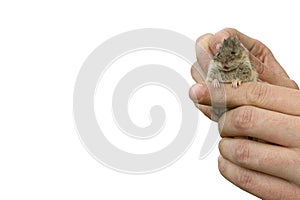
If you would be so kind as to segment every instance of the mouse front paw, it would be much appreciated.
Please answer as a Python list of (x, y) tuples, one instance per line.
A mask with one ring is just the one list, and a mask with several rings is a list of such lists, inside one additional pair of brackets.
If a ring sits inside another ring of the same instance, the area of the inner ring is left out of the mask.
[(242, 84), (242, 81), (238, 79), (238, 80), (233, 81), (231, 85), (233, 88), (236, 88)]

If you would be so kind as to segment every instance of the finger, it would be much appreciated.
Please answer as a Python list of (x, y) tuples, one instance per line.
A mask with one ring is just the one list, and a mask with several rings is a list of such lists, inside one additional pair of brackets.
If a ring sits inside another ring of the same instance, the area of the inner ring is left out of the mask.
[(232, 108), (244, 105), (251, 105), (262, 108), (275, 111), (293, 115), (300, 115), (300, 91), (298, 90), (287, 88), (269, 84), (258, 82), (250, 82), (243, 84), (237, 88), (233, 89), (229, 84), (222, 84), (222, 88), (212, 88), (211, 85), (207, 85), (203, 83), (198, 83), (191, 87), (190, 91), (192, 91), (190, 94), (190, 98), (196, 103), (207, 105), (211, 105), (214, 104), (214, 106), (221, 105), (219, 106), (225, 105), (230, 108)]
[[(194, 105), (206, 116), (211, 119), (212, 118), (211, 114), (210, 110), (211, 112), (211, 106), (204, 105), (196, 103)], [(192, 89), (194, 88), (192, 86), (189, 92), (190, 97), (193, 96), (197, 95), (198, 94), (193, 94), (196, 92)], [(195, 87), (199, 86), (197, 85), (199, 84), (195, 84)]]
[(242, 106), (235, 109), (229, 111), (219, 119), (219, 131), (222, 137), (230, 137), (245, 136), (249, 136), (260, 139), (264, 141), (283, 146), (290, 147), (295, 147), (299, 146), (300, 136), (298, 133), (300, 129), (300, 121), (299, 117), (288, 115), (251, 106)]
[(225, 28), (214, 35), (210, 40), (211, 40), (210, 45), (211, 48), (213, 53), (216, 53), (217, 49), (216, 47), (221, 44), (224, 40), (225, 39), (231, 36), (237, 36), (245, 48), (248, 49), (251, 54), (259, 59), (261, 62), (271, 64), (275, 64), (274, 68), (277, 67), (281, 68), (281, 73), (283, 73), (282, 75), (288, 76), (275, 59), (272, 53), (263, 43), (244, 34), (235, 29), (229, 28)]
[(192, 77), (195, 81), (196, 82), (204, 82), (206, 78), (206, 73), (200, 66), (198, 63), (199, 62), (195, 62), (192, 66), (191, 69), (191, 73)]
[(300, 193), (298, 187), (294, 184), (288, 182), (282, 179), (262, 173), (240, 167), (220, 156), (218, 162), (219, 171), (224, 177), (235, 185), (244, 190), (260, 198), (265, 199), (300, 199)]
[(198, 104), (196, 102), (195, 106), (207, 117), (213, 121), (218, 122), (218, 121), (220, 117), (211, 110), (215, 109), (210, 106), (209, 106)]
[(211, 39), (213, 35), (209, 33), (204, 35), (203, 35), (198, 38), (196, 42), (196, 51), (197, 61), (199, 65), (204, 71), (206, 74), (207, 72), (209, 63), (213, 56), (212, 52), (210, 48), (210, 39)]
[(286, 72), (277, 61), (268, 47), (266, 47), (263, 43), (244, 34), (235, 29), (227, 28), (217, 33), (212, 37), (210, 39), (210, 48), (214, 55), (217, 51), (217, 47), (227, 38), (231, 36), (237, 36), (241, 42), (245, 47), (245, 48), (249, 50), (249, 57), (252, 64), (257, 70), (259, 74), (259, 78), (269, 83), (278, 85), (288, 87), (298, 88), (294, 81), (290, 80)]
[(280, 73), (276, 73), (276, 71), (275, 71), (262, 62), (252, 54), (250, 52), (249, 54), (249, 58), (251, 63), (256, 69), (259, 75), (259, 79), (268, 83), (280, 86), (287, 87), (291, 88), (298, 89), (298, 86), (295, 81), (292, 80), (285, 75), (283, 75)]
[(195, 103), (195, 106), (207, 117), (211, 119), (211, 112), (210, 111), (211, 107), (209, 106), (199, 104)]
[(300, 182), (295, 175), (300, 173), (299, 165), (300, 163), (300, 159), (297, 159), (298, 157), (297, 153), (291, 149), (275, 145), (253, 141), (252, 140), (236, 138), (223, 138), (219, 144), (219, 149), (222, 156), (233, 163), (245, 168), (265, 173), (274, 176), (279, 177), (292, 182), (299, 185)]

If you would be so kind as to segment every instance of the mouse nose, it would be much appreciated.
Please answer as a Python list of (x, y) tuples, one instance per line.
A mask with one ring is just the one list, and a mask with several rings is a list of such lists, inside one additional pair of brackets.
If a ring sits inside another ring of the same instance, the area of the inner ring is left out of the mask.
[(227, 64), (227, 61), (221, 61), (222, 66), (223, 65)]

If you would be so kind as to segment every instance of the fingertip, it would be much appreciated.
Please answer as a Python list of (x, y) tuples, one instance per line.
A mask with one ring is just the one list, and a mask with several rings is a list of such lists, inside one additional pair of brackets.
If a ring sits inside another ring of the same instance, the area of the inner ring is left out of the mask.
[(195, 105), (205, 116), (214, 121), (217, 121), (213, 119), (212, 118), (211, 111), (211, 107), (204, 105), (196, 103), (195, 104)]
[(197, 45), (201, 45), (202, 43), (210, 40), (213, 36), (213, 34), (209, 33), (205, 33), (207, 34), (202, 35), (196, 39), (196, 43)]
[(199, 62), (195, 62), (192, 66), (191, 68), (191, 72), (190, 70), (192, 78), (197, 82), (204, 82), (206, 75), (206, 74), (203, 69), (202, 69), (198, 63)]
[(205, 34), (197, 38), (195, 48), (196, 48), (196, 52), (198, 52), (202, 50), (204, 50), (204, 52), (208, 51), (206, 50), (209, 49), (209, 45), (212, 37), (213, 37), (213, 34), (209, 33), (208, 33), (206, 34)]
[(213, 36), (212, 34), (206, 34), (201, 36), (197, 39), (195, 47), (196, 53), (197, 62), (199, 63), (204, 70), (205, 71), (207, 71), (208, 67), (210, 61), (213, 56), (213, 54), (210, 48), (210, 41)]
[(223, 138), (219, 141), (218, 146), (218, 148), (221, 155), (223, 156), (224, 154), (223, 153), (224, 147), (227, 147), (228, 145), (228, 140), (227, 142), (228, 138)]
[(291, 88), (293, 88), (299, 90), (299, 86), (298, 85), (294, 80), (290, 80), (291, 82)]
[(199, 102), (202, 98), (205, 93), (205, 86), (201, 83), (197, 83), (195, 84), (191, 87), (189, 91), (189, 95), (190, 99), (194, 101), (195, 102)]
[(210, 43), (210, 47), (213, 53), (215, 54), (219, 49), (224, 40), (225, 39), (226, 39), (232, 35), (227, 31), (225, 31), (229, 28), (225, 29), (224, 29), (218, 32), (211, 38)]
[(221, 45), (221, 43), (217, 43), (216, 46), (216, 51), (218, 51), (220, 49)]

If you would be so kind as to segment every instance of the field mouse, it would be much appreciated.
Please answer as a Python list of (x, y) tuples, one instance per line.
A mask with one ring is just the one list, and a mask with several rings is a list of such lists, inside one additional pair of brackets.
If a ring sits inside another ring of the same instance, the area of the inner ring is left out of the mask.
[[(256, 82), (258, 78), (258, 75), (255, 68), (251, 64), (248, 56), (248, 52), (246, 50), (242, 45), (239, 40), (235, 35), (224, 40), (218, 51), (212, 59), (209, 64), (208, 73), (206, 78), (206, 82), (211, 83), (214, 88), (219, 88), (221, 83), (231, 83), (232, 87), (237, 88), (243, 82)], [(225, 113), (228, 109), (224, 106), (222, 107), (212, 107), (212, 115), (219, 117)]]
[(251, 64), (247, 52), (235, 35), (224, 40), (218, 51), (210, 62), (209, 65), (206, 81), (212, 83), (215, 88), (220, 87), (220, 83), (231, 83), (234, 88), (238, 87), (243, 82), (249, 82), (253, 81), (256, 82), (258, 78), (258, 75), (255, 69)]

